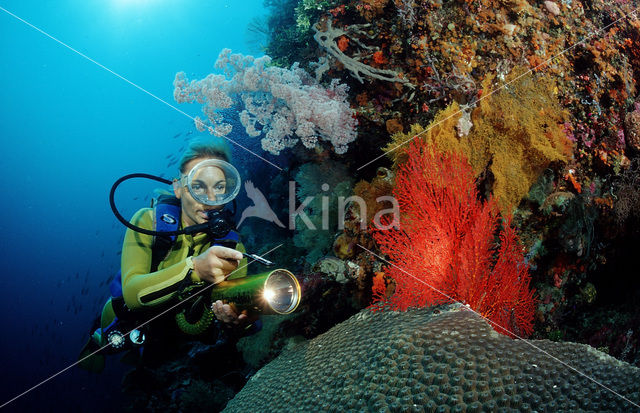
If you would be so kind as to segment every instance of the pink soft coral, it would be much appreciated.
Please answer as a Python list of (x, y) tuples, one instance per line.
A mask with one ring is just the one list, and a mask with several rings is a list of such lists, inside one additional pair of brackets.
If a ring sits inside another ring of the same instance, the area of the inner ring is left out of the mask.
[(222, 136), (231, 132), (231, 125), (225, 122), (219, 110), (231, 108), (236, 100), (241, 103), (239, 119), (249, 136), (262, 136), (261, 143), (264, 150), (276, 155), (285, 148), (294, 146), (300, 141), (306, 148), (314, 148), (319, 140), (325, 140), (332, 144), (336, 153), (342, 154), (355, 139), (357, 122), (347, 100), (347, 87), (335, 80), (326, 88), (321, 85), (296, 63), (289, 70), (270, 65), (271, 59), (267, 56), (256, 58), (231, 53), (231, 49), (225, 49), (220, 54), (215, 66), (224, 71), (225, 75), (210, 74), (205, 79), (188, 81), (184, 72), (177, 73), (174, 82), (174, 99), (180, 103), (200, 102), (208, 121), (196, 118), (196, 124), (199, 130)]

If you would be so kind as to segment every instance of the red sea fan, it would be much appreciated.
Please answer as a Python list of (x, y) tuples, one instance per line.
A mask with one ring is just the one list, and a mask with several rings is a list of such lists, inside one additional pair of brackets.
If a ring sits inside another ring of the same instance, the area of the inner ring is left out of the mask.
[[(402, 212), (400, 229), (374, 230), (374, 236), (382, 253), (387, 254), (389, 263), (385, 271), (396, 283), (395, 293), (386, 301), (381, 299), (382, 294), (374, 295), (379, 299), (374, 309), (391, 308), (405, 311), (408, 307), (418, 307), (457, 301), (462, 302), (500, 326), (496, 329), (503, 334), (529, 335), (532, 331), (534, 305), (533, 292), (529, 288), (530, 277), (517, 234), (507, 219), (499, 229), (498, 209), (493, 199), (483, 202), (479, 197), (471, 167), (461, 154), (450, 154), (438, 152), (423, 142), (411, 143), (407, 150), (408, 160), (398, 168), (394, 193)], [(500, 228), (499, 245), (496, 247), (496, 234)]]

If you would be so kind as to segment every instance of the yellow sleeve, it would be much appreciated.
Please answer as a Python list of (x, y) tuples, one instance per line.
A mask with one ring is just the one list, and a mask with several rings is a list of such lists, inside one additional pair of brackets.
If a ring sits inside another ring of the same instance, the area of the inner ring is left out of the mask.
[[(189, 268), (184, 258), (175, 264), (155, 272), (150, 272), (152, 259), (152, 250), (153, 236), (139, 233), (127, 228), (123, 244), (121, 265), (122, 273), (122, 287), (124, 300), (128, 308), (135, 309), (150, 307), (167, 301), (178, 289), (178, 284), (184, 280), (187, 276)], [(153, 210), (148, 207), (137, 212), (131, 221), (134, 225), (147, 229), (153, 229)]]

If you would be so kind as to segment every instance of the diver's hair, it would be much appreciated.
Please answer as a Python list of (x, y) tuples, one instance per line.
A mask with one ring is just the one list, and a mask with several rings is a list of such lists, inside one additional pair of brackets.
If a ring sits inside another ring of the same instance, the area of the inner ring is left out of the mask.
[(224, 138), (211, 136), (202, 136), (193, 139), (181, 157), (179, 164), (179, 171), (183, 174), (187, 172), (185, 170), (186, 164), (194, 159), (201, 158), (217, 158), (225, 161), (231, 163), (231, 149)]

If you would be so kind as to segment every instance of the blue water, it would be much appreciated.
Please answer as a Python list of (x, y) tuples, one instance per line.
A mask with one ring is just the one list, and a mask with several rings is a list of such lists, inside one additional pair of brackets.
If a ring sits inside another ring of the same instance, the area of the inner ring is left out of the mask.
[[(89, 327), (108, 294), (107, 280), (118, 270), (120, 245), (124, 230), (109, 211), (108, 192), (115, 179), (130, 172), (144, 172), (173, 177), (175, 167), (167, 167), (169, 156), (178, 153), (195, 131), (190, 119), (0, 9), (0, 77), (2, 81), (0, 124), (2, 155), (0, 188), (2, 195), (0, 304), (1, 324), (0, 355), (4, 385), (0, 386), (0, 405), (72, 364), (87, 336)], [(214, 61), (223, 47), (238, 53), (260, 55), (259, 43), (246, 30), (252, 18), (266, 15), (262, 0), (226, 1), (200, 0), (94, 0), (88, 1), (0, 0), (0, 6), (174, 106), (172, 80), (179, 70), (199, 79), (212, 71)], [(64, 372), (10, 404), (5, 411), (116, 411), (121, 404), (120, 381), (125, 368), (112, 358), (103, 374), (94, 376), (74, 368)], [(149, 203), (148, 196), (157, 183), (127, 182), (118, 195), (118, 204), (125, 217)], [(179, 105), (181, 109), (193, 116), (201, 114), (198, 105)], [(245, 158), (236, 150), (237, 159)]]

